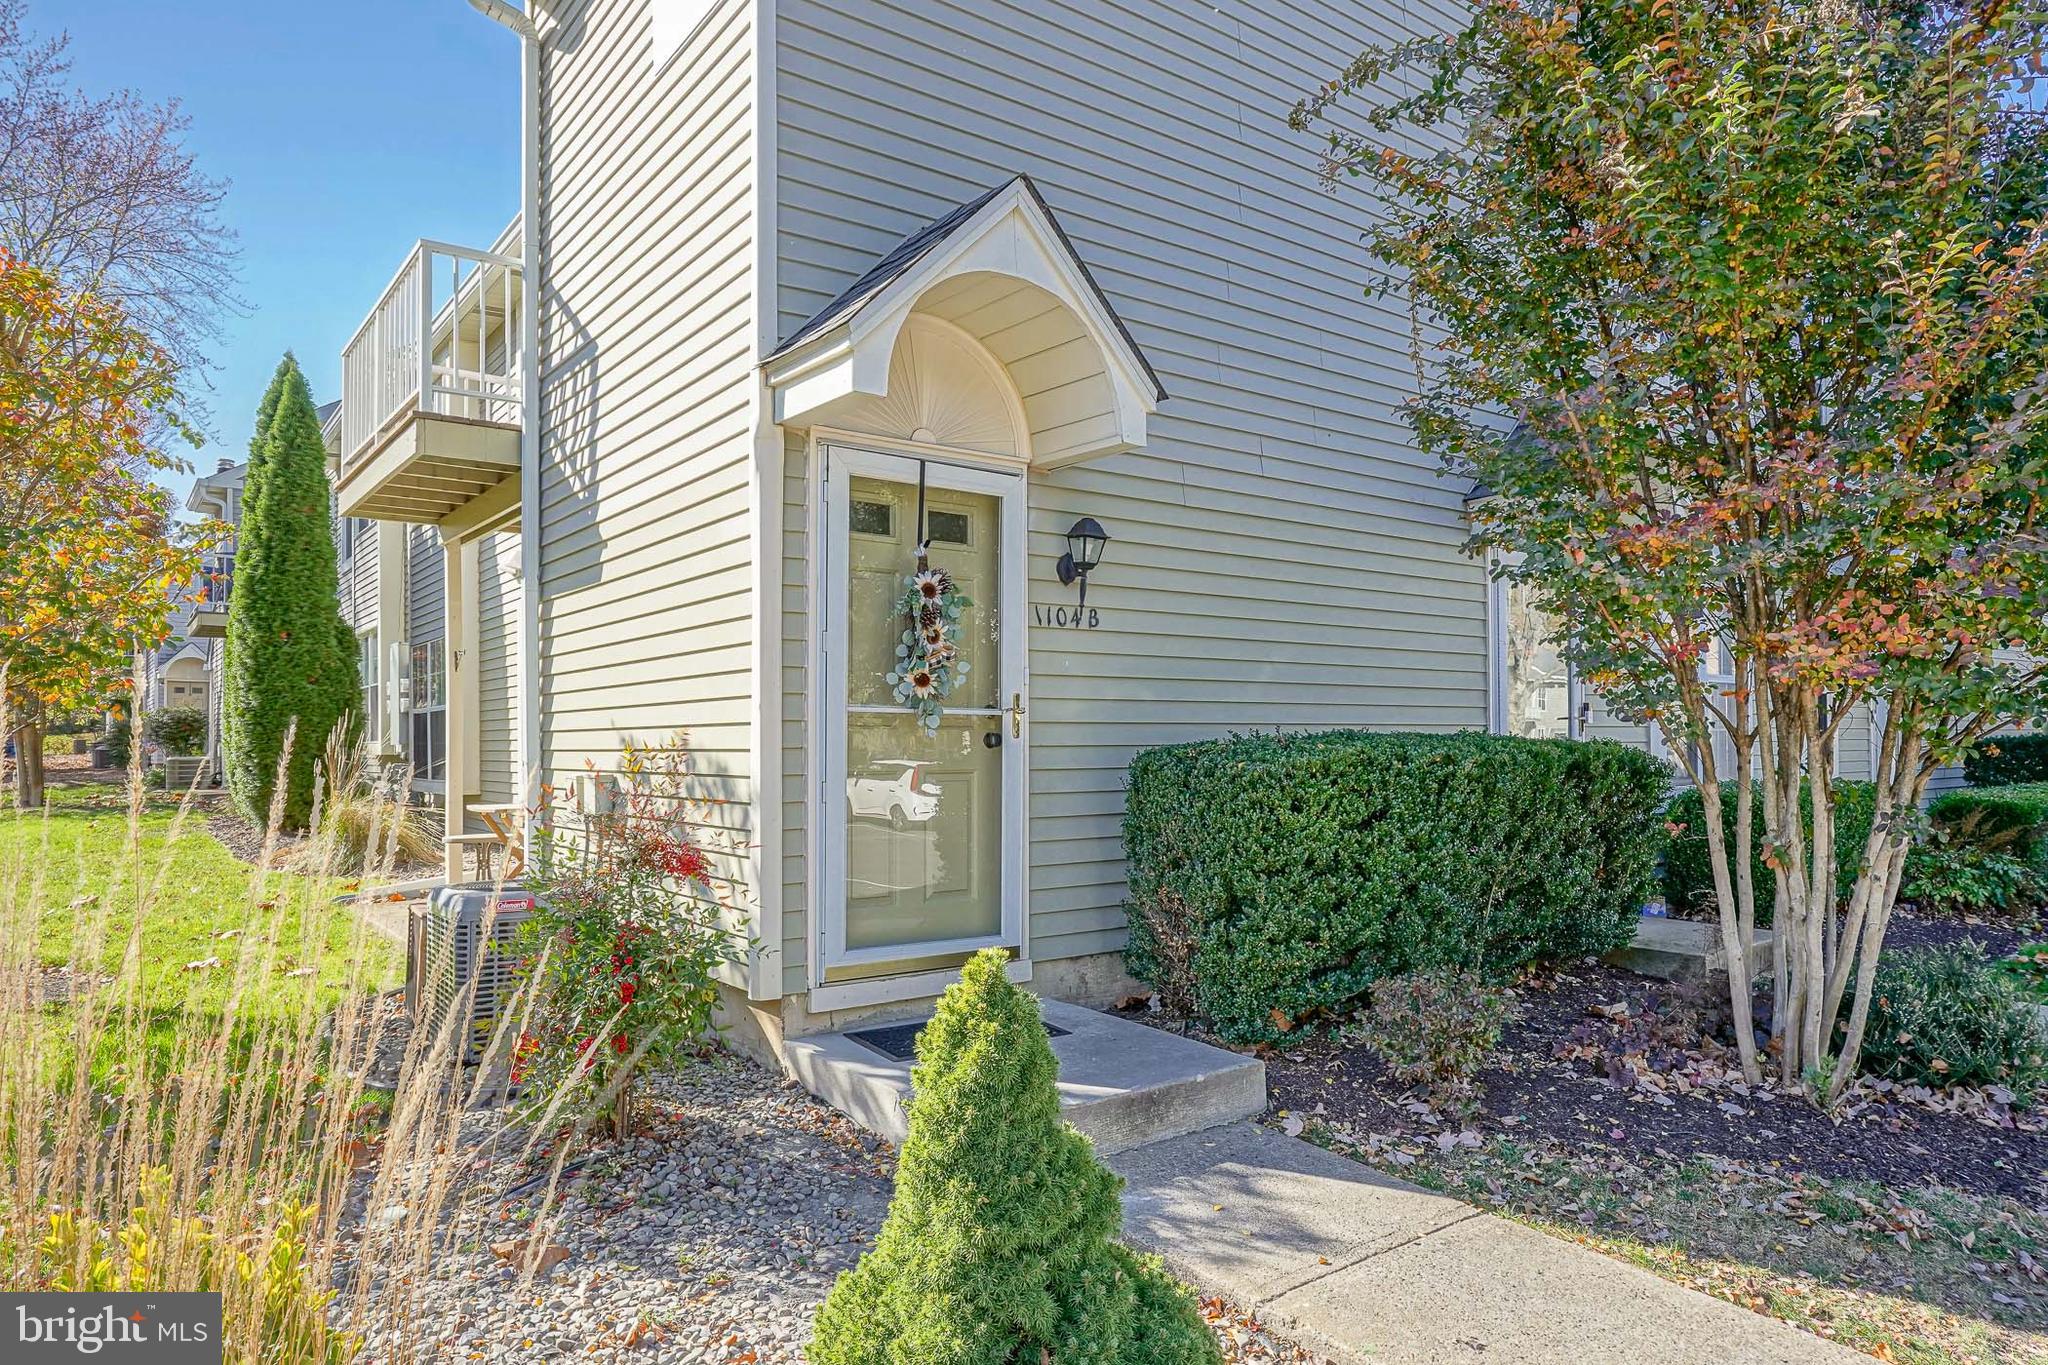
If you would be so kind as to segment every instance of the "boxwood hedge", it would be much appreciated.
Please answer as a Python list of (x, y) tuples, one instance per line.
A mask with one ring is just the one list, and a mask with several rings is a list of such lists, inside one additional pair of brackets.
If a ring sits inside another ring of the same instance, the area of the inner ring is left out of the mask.
[(1131, 896), (1128, 967), (1158, 990), (1167, 1008), (1204, 1017), (1227, 1041), (1278, 1041), (1304, 1016), (1352, 1002), (1379, 976), (1453, 966), (1497, 976), (1534, 959), (1600, 953), (1627, 943), (1652, 884), (1669, 771), (1645, 753), (1617, 744), (1466, 734), (1329, 733), (1248, 735), (1144, 751), (1130, 765), (1124, 836)]
[[(1676, 914), (1711, 918), (1717, 915), (1701, 797), (1696, 789), (1688, 789), (1673, 797), (1666, 817), (1672, 829), (1665, 851), (1664, 890), (1666, 902)], [(1874, 813), (1875, 790), (1871, 783), (1852, 781), (1835, 782), (1835, 841), (1838, 896), (1848, 896), (1860, 871)], [(1752, 863), (1758, 925), (1770, 925), (1775, 901), (1775, 876), (1765, 859), (1764, 818), (1760, 791), (1752, 808)], [(1735, 844), (1735, 790), (1729, 785), (1722, 790), (1724, 839), (1732, 860)], [(1812, 820), (1810, 794), (1802, 792), (1802, 823), (1810, 849)]]
[(1964, 766), (1965, 777), (1970, 784), (1981, 787), (2043, 782), (2048, 780), (2048, 732), (1992, 736), (1978, 741), (1966, 756)]
[(1959, 789), (1942, 794), (1929, 803), (1928, 814), (1932, 823), (1947, 829), (1960, 841), (1990, 846), (2036, 866), (2048, 863), (2048, 782)]

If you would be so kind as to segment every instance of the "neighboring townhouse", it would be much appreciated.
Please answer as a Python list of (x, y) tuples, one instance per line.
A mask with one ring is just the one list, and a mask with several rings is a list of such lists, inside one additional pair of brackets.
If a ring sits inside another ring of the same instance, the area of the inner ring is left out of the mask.
[(208, 715), (207, 768), (212, 782), (218, 784), (224, 771), (221, 759), (221, 709), (224, 696), (225, 642), (229, 598), (232, 591), (236, 548), (235, 529), (239, 525), (246, 474), (245, 465), (223, 458), (212, 473), (196, 477), (186, 497), (186, 508), (194, 514), (224, 523), (229, 529), (227, 536), (205, 557), (185, 633), (203, 663), (204, 705)]
[[(1626, 720), (1609, 710), (1597, 690), (1587, 685), (1558, 651), (1556, 623), (1535, 607), (1528, 587), (1497, 580), (1490, 587), (1494, 654), (1499, 663), (1499, 680), (1494, 692), (1490, 727), (1502, 733), (1549, 738), (1604, 738), (1641, 747), (1673, 764), (1675, 782), (1688, 782), (1655, 725)], [(1876, 770), (1883, 725), (1872, 723), (1872, 710), (1860, 707), (1847, 717), (1834, 740), (1835, 771), (1839, 777), (1868, 782)], [(1717, 651), (1717, 658), (1707, 664), (1703, 677), (1731, 688), (1735, 679), (1724, 651)], [(1936, 793), (1964, 785), (1960, 766), (1937, 769), (1929, 790)], [(1732, 764), (1732, 752), (1726, 739), (1717, 737), (1722, 764)]]
[(140, 709), (145, 713), (173, 708), (192, 708), (210, 712), (212, 692), (209, 671), (209, 652), (206, 640), (190, 638), (189, 634), (199, 603), (191, 603), (181, 608), (174, 620), (171, 635), (146, 661), (144, 702)]
[[(1124, 989), (1123, 772), (1139, 748), (1270, 726), (1620, 734), (1464, 543), (1466, 494), (1417, 449), (1398, 409), (1414, 383), (1406, 311), (1374, 293), (1360, 238), (1367, 205), (1318, 185), (1314, 143), (1288, 131), (1287, 109), (1363, 42), (1446, 28), (1453, 8), (1261, 0), (1223, 10), (1197, 0), (829, 4), (808, 0), (542, 0), (524, 37), (527, 168), (520, 225), (487, 249), (421, 241), (347, 347), (342, 412), (331, 428), (339, 511), (375, 549), (374, 613), (388, 620), (399, 571), (438, 559), (446, 619), (439, 665), (449, 830), (470, 829), (476, 802), (599, 800), (623, 745), (689, 731), (721, 887), (752, 947), (727, 978), (737, 1035), (764, 1043), (930, 998), (973, 948), (1000, 944), (1044, 993), (1100, 1001)], [(972, 667), (933, 730), (919, 726), (892, 683), (901, 591), (920, 540), (972, 597), (958, 649)], [(472, 0), (515, 31), (529, 22), (490, 0)]]

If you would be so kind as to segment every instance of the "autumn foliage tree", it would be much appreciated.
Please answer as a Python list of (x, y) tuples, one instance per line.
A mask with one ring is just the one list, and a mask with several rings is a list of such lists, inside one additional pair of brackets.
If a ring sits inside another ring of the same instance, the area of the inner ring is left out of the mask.
[(17, 749), (16, 796), (23, 805), (41, 803), (41, 725), (51, 711), (101, 703), (122, 686), (132, 652), (163, 640), (172, 611), (196, 573), (199, 551), (211, 528), (173, 526), (169, 495), (150, 475), (182, 466), (145, 433), (182, 428), (174, 367), (163, 351), (133, 328), (118, 305), (93, 296), (66, 293), (50, 275), (0, 253), (0, 713)]
[[(1869, 5), (1850, 0), (1584, 0), (1573, 5), (1479, 0), (1462, 31), (1368, 51), (1295, 113), (1296, 126), (1328, 132), (1328, 173), (1380, 191), (1369, 241), (1385, 292), (1412, 304), (1420, 385), (1411, 413), (1422, 444), (1491, 492), (1476, 510), (1474, 543), (1558, 620), (1567, 654), (1616, 709), (1654, 721), (1701, 792), (1744, 1071), (1762, 1076), (1746, 965), (1757, 928), (1750, 823), (1759, 804), (1776, 907), (1770, 1034), (1783, 1080), (1832, 1100), (1854, 1075), (1879, 954), (1930, 775), (1989, 729), (2042, 716), (2048, 623), (2048, 542), (2041, 527), (2048, 347), (2043, 301), (2043, 136), (2020, 91), (2039, 68), (2039, 17), (2009, 3)], [(1835, 740), (1857, 715), (1876, 726), (1875, 818), (1849, 895), (1835, 891)], [(1733, 788), (1734, 830), (1722, 827), (1725, 788)]]

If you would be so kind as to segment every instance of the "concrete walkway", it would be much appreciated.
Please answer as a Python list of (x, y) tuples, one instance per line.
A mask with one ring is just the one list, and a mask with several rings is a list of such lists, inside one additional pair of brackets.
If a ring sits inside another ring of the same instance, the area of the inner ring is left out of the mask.
[(1107, 1159), (1126, 1179), (1126, 1236), (1132, 1244), (1159, 1254), (1184, 1280), (1259, 1313), (1270, 1325), (1341, 1364), (1469, 1365), (1869, 1365), (1864, 1355), (1591, 1251), (1406, 1184), (1309, 1144), (1251, 1123), (1239, 1123), (1148, 1145)]

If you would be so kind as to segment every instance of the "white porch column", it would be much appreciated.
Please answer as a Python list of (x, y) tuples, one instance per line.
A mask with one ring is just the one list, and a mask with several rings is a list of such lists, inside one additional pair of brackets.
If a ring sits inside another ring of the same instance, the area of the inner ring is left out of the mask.
[(466, 808), (477, 795), (478, 652), (477, 637), (478, 552), (476, 543), (443, 535), (446, 625), (447, 705), (445, 718), (444, 871), (450, 881), (461, 880), (464, 874), (463, 846), (454, 840), (466, 831)]

